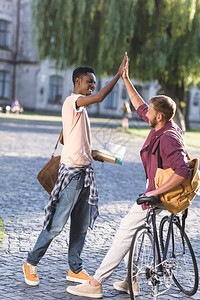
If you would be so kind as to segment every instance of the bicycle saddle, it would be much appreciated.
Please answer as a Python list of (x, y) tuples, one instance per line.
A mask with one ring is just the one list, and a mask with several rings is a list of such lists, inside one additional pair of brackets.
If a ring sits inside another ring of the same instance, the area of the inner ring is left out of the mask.
[(144, 196), (140, 196), (137, 200), (137, 203), (138, 205), (145, 204), (151, 205), (160, 204), (161, 202), (159, 198), (160, 197), (154, 196), (148, 196), (142, 195)]

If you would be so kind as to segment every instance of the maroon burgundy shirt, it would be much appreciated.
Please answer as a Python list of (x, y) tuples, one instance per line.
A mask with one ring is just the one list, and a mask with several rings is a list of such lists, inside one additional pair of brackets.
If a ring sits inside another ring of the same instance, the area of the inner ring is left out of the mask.
[[(153, 128), (151, 130), (140, 152), (140, 154), (145, 171), (146, 175), (146, 179), (148, 179), (148, 184), (147, 188), (145, 192), (146, 193), (155, 189), (155, 185), (154, 180), (156, 172), (157, 166), (157, 157), (158, 153), (152, 154), (156, 148), (160, 139), (160, 155), (162, 159), (163, 169), (172, 168), (175, 173), (183, 177), (188, 178), (190, 174), (190, 169), (187, 161), (186, 152), (185, 146), (183, 138), (183, 134), (180, 128), (172, 121), (170, 121), (163, 127), (157, 131)], [(149, 121), (146, 115), (149, 106), (145, 103), (138, 108), (136, 112), (142, 119), (148, 123)], [(180, 138), (171, 132), (164, 132), (167, 130), (172, 130), (178, 133)]]

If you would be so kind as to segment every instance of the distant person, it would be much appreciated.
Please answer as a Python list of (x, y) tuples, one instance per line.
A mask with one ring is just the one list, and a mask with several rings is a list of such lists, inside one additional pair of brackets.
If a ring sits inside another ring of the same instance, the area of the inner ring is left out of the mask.
[(88, 105), (103, 101), (113, 88), (122, 75), (127, 59), (126, 53), (117, 73), (109, 83), (96, 94), (92, 95), (95, 89), (96, 81), (94, 70), (90, 67), (80, 67), (74, 70), (73, 75), (74, 91), (65, 101), (62, 108), (63, 138), (64, 145), (62, 152), (57, 181), (50, 196), (49, 202), (44, 210), (46, 214), (43, 228), (32, 251), (28, 253), (27, 261), (24, 263), (23, 268), (25, 278), (25, 282), (29, 285), (35, 286), (39, 284), (39, 279), (37, 275), (37, 265), (47, 250), (52, 240), (60, 233), (71, 215), (70, 235), (68, 255), (69, 269), (67, 276), (67, 280), (75, 282), (85, 282), (91, 278), (83, 268), (82, 263), (81, 254), (84, 244), (87, 231), (89, 226), (92, 228), (94, 221), (98, 214), (98, 196), (92, 163), (92, 158), (99, 160), (99, 157), (92, 157), (91, 142), (91, 134), (90, 125), (86, 109)]
[(9, 114), (11, 110), (11, 106), (7, 105), (5, 108), (5, 113)]
[(20, 104), (18, 100), (14, 100), (11, 105), (11, 112), (16, 113), (18, 114), (23, 112), (24, 110), (22, 106)]
[(128, 101), (125, 101), (123, 107), (121, 109), (123, 112), (122, 125), (122, 129), (124, 130), (128, 130), (129, 126), (129, 119), (131, 119), (132, 115), (131, 109)]

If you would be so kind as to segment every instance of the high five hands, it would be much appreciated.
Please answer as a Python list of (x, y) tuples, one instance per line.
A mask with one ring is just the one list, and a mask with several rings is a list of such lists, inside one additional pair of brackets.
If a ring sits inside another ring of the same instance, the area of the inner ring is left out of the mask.
[(125, 52), (125, 54), (127, 57), (127, 58), (123, 71), (122, 76), (123, 80), (126, 79), (130, 78), (129, 77), (128, 72), (128, 59), (127, 52)]
[(121, 64), (119, 68), (119, 71), (118, 72), (120, 76), (122, 76), (126, 67), (127, 63), (128, 63), (128, 59), (127, 52), (125, 52), (125, 54)]

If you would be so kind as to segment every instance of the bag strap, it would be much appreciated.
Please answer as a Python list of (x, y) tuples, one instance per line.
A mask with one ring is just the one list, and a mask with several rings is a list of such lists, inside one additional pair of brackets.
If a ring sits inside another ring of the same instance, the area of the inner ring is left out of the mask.
[[(158, 168), (162, 168), (161, 169), (163, 168), (162, 163), (162, 159), (160, 155), (160, 138), (158, 142), (158, 143), (153, 153), (151, 154), (155, 155), (155, 154), (158, 150), (157, 163)], [(163, 134), (168, 131), (174, 133), (179, 139), (181, 138), (179, 134), (172, 130), (166, 130)]]
[[(159, 141), (153, 153), (151, 154), (155, 155), (155, 154), (158, 150), (157, 162), (158, 168), (163, 168), (162, 163), (162, 159), (160, 155), (160, 138)], [(171, 132), (175, 134), (180, 140), (181, 138), (181, 137), (176, 131), (172, 130), (165, 130), (163, 134), (166, 132)], [(188, 160), (190, 160), (190, 157), (186, 149), (185, 148), (186, 152), (186, 155)]]
[(62, 128), (59, 140), (62, 145), (64, 145), (63, 132), (63, 128)]
[(155, 155), (156, 152), (158, 152), (157, 159), (157, 167), (162, 169), (163, 168), (162, 163), (162, 159), (160, 155), (160, 140), (159, 140), (157, 145), (153, 153), (151, 154)]
[(58, 146), (58, 144), (61, 138), (63, 133), (63, 129), (62, 129), (57, 141), (55, 146), (54, 149), (54, 150), (51, 157), (53, 158), (56, 150)]

